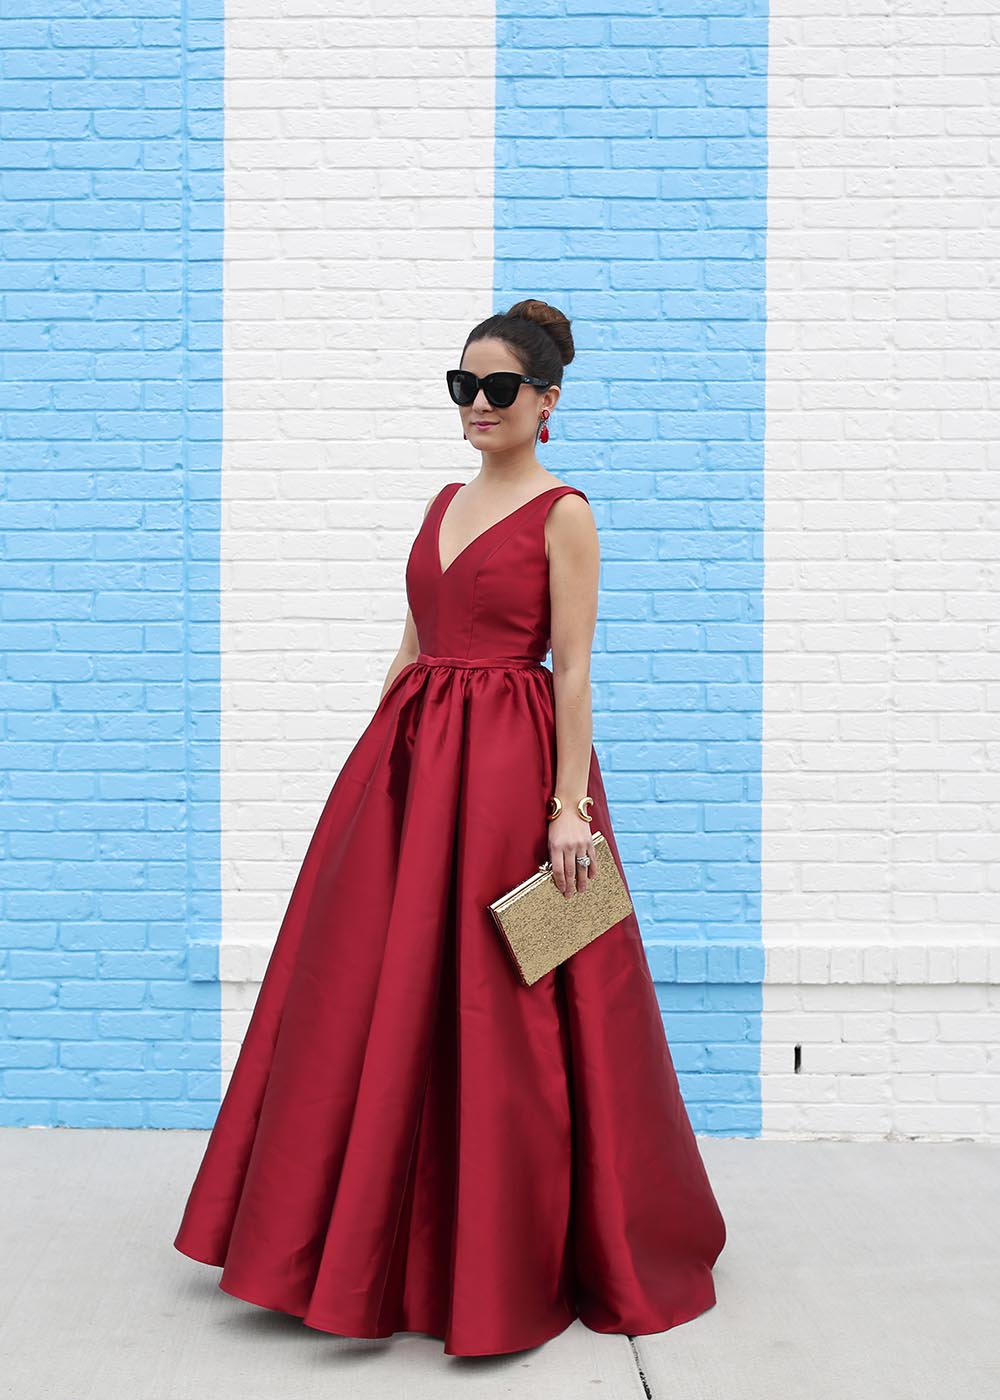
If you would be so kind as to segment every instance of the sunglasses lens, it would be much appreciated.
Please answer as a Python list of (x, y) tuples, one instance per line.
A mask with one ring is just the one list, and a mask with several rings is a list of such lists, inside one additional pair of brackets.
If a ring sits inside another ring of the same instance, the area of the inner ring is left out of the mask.
[(462, 407), (472, 403), (475, 397), (476, 389), (475, 378), (468, 372), (460, 370), (453, 370), (447, 372), (447, 381), (450, 394), (454, 402)]
[(489, 401), (493, 406), (501, 408), (509, 407), (517, 395), (520, 385), (520, 378), (516, 374), (508, 372), (497, 372), (485, 377), (483, 382), (484, 390)]

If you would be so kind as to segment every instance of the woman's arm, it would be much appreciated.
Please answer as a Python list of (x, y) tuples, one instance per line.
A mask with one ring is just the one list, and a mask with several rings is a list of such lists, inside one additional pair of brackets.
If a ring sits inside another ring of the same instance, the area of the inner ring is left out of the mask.
[[(600, 551), (596, 525), (590, 504), (580, 496), (568, 494), (554, 502), (546, 518), (545, 533), (548, 554), (551, 615), (550, 637), (552, 652), (556, 723), (557, 765), (555, 793), (564, 804), (560, 815), (549, 823), (549, 854), (555, 884), (566, 895), (584, 889), (594, 870), (594, 853), (590, 824), (578, 815), (577, 802), (587, 793), (592, 745), (591, 653), (597, 617)], [(576, 865), (576, 856), (590, 854), (592, 864), (588, 867)]]
[[(399, 672), (407, 665), (415, 661), (419, 652), (419, 642), (414, 620), (408, 606), (405, 620), (402, 638), (396, 654), (388, 670), (379, 699), (379, 704)], [(423, 515), (424, 520), (438, 493), (425, 505)]]

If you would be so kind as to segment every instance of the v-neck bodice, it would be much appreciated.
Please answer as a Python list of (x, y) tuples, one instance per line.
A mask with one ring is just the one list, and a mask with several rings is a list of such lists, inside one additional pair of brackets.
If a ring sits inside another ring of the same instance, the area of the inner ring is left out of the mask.
[(582, 490), (562, 483), (531, 498), (477, 535), (441, 570), (440, 524), (446, 508), (463, 483), (454, 481), (445, 485), (435, 498), (412, 544), (406, 567), (406, 592), (423, 654), (475, 660), (500, 657), (542, 662), (550, 647), (550, 610), (544, 528), (548, 511), (559, 496), (571, 493), (587, 498)]

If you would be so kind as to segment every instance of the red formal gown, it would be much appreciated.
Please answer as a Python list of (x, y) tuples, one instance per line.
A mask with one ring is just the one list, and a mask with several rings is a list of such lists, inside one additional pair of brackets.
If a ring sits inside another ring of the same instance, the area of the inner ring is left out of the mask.
[[(290, 896), (234, 1071), (189, 1195), (174, 1243), (185, 1255), (222, 1269), (219, 1288), (253, 1304), (299, 1316), (310, 1327), (351, 1337), (385, 1337), (399, 1330), (431, 1334), (454, 1356), (512, 1352), (540, 1345), (578, 1319), (598, 1333), (650, 1334), (687, 1322), (715, 1304), (712, 1269), (727, 1234), (678, 1085), (636, 917), (631, 914), (529, 988), (521, 983), (486, 906), (548, 859), (546, 804), (556, 779), (553, 675), (546, 666), (550, 618), (544, 526), (549, 507), (572, 486), (548, 488), (481, 533), (442, 572), (437, 527), (458, 482), (440, 491), (411, 544), (405, 583), (422, 650), (389, 686), (329, 792)], [(597, 756), (591, 751), (592, 821), (621, 867)]]

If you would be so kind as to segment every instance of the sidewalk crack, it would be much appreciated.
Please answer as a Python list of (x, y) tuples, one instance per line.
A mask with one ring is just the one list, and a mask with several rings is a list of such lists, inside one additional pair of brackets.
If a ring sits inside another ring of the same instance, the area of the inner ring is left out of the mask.
[(633, 1356), (637, 1372), (643, 1388), (647, 1400), (653, 1400), (653, 1394), (642, 1366), (639, 1350), (634, 1336), (628, 1334), (628, 1340)]

